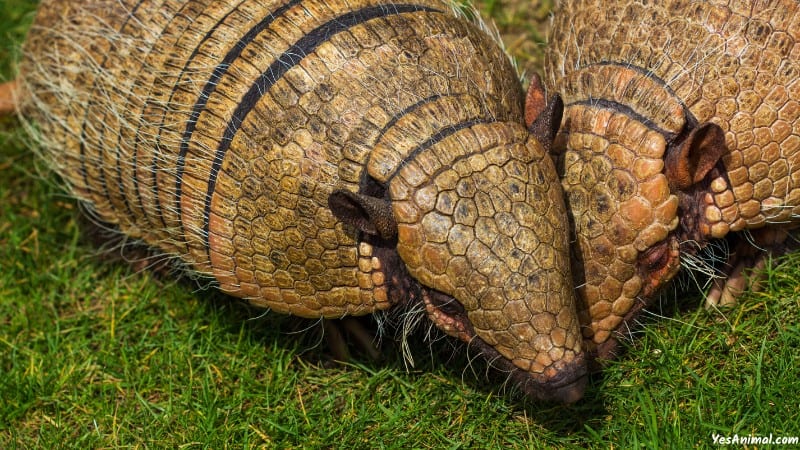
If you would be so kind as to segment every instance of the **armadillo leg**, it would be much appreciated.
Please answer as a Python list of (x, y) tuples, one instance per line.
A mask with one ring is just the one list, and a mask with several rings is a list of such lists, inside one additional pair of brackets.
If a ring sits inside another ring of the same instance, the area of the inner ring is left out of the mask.
[(0, 84), (0, 116), (11, 114), (15, 111), (13, 92), (16, 86), (16, 81), (11, 81)]
[(366, 329), (359, 319), (354, 317), (345, 317), (341, 319), (323, 319), (322, 323), (325, 339), (335, 360), (340, 361), (348, 361), (352, 359), (350, 354), (348, 342), (348, 336), (352, 341), (353, 345), (359, 350), (368, 355), (371, 360), (379, 360), (381, 355), (374, 343), (374, 335)]
[(726, 266), (731, 269), (725, 272), (725, 276), (715, 280), (706, 297), (706, 307), (710, 309), (733, 306), (744, 291), (749, 290), (755, 292), (761, 291), (766, 274), (764, 270), (770, 257), (783, 254), (786, 249), (784, 244), (788, 236), (788, 232), (784, 229), (765, 228), (752, 233), (752, 239), (740, 239), (730, 255)]
[(740, 261), (726, 277), (715, 280), (706, 298), (706, 307), (710, 309), (721, 307), (729, 307), (735, 305), (740, 295), (749, 288), (752, 291), (759, 291), (764, 275), (763, 270), (766, 266), (766, 254), (760, 254), (755, 260), (751, 259), (747, 261)]
[(351, 338), (356, 346), (362, 351), (367, 354), (370, 359), (376, 361), (380, 359), (381, 355), (380, 351), (375, 344), (375, 335), (367, 329), (359, 318), (350, 316), (341, 319), (341, 325), (346, 332)]
[(341, 329), (334, 320), (322, 318), (322, 323), (323, 331), (326, 342), (335, 361), (347, 361), (351, 359), (351, 356), (344, 336)]

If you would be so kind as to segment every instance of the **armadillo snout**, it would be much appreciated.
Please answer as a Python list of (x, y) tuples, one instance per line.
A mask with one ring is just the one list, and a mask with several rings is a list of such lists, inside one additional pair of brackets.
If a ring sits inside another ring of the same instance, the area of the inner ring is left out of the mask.
[(664, 137), (627, 115), (607, 109), (579, 105), (568, 108), (569, 132), (563, 144), (567, 147), (563, 156), (563, 184), (569, 209), (572, 213), (579, 252), (579, 260), (573, 268), (585, 280), (578, 292), (584, 302), (582, 316), (592, 325), (583, 329), (585, 338), (598, 346), (609, 340), (635, 306), (637, 297), (652, 293), (665, 281), (673, 276), (679, 267), (677, 243), (669, 234), (676, 229), (678, 200), (670, 191), (667, 179), (663, 173)]
[[(398, 227), (398, 252), (412, 276), (428, 290), (425, 301), (429, 317), (444, 331), (469, 343), (480, 342), (534, 380), (540, 391), (552, 380), (564, 378), (560, 368), (568, 368), (569, 376), (581, 377), (586, 372), (574, 368), (583, 364), (565, 231), (567, 226), (561, 191), (551, 162), (536, 141), (528, 138), (523, 128), (517, 124), (475, 125), (443, 140), (440, 145), (420, 153), (401, 168), (391, 182), (390, 191)], [(460, 142), (481, 143), (467, 152)], [(482, 141), (469, 139), (481, 135)]]

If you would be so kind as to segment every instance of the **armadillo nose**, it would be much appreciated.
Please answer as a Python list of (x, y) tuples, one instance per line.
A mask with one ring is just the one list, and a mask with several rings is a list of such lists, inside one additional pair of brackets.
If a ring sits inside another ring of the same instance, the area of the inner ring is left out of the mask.
[(567, 404), (571, 404), (580, 400), (584, 395), (587, 383), (587, 377), (585, 373), (584, 374), (570, 383), (553, 389), (551, 392), (551, 401)]
[(581, 353), (574, 359), (555, 368), (556, 373), (552, 376), (543, 381), (536, 383), (531, 383), (525, 386), (526, 394), (530, 397), (545, 401), (569, 404), (579, 401), (584, 396), (588, 378), (587, 363), (583, 353)]

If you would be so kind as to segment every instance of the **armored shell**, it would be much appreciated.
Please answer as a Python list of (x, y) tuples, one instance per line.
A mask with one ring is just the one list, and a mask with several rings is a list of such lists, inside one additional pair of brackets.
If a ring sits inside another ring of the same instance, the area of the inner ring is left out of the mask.
[(88, 204), (97, 216), (126, 234), (180, 258), (197, 273), (213, 277), (223, 291), (280, 312), (307, 317), (337, 317), (370, 313), (403, 302), (422, 302), (434, 324), (478, 348), (532, 396), (572, 401), (582, 395), (585, 371), (568, 262), (565, 211), (554, 168), (542, 147), (522, 126), (522, 92), (513, 68), (497, 43), (450, 4), (434, 0), (399, 3), (384, 0), (196, 1), (153, 0), (93, 1), (86, 5), (55, 0), (43, 3), (26, 45), (21, 72), (22, 111), (36, 124), (45, 158), (66, 181), (72, 193)]
[(800, 3), (793, 0), (755, 1), (622, 0), (618, 1), (568, 0), (559, 2), (554, 16), (546, 62), (546, 85), (565, 97), (564, 127), (556, 145), (558, 163), (577, 240), (579, 296), (584, 335), (601, 354), (609, 357), (615, 330), (624, 334), (633, 317), (679, 269), (680, 258), (696, 263), (692, 256), (712, 239), (726, 237), (741, 244), (729, 261), (734, 278), (754, 262), (746, 260), (759, 251), (729, 233), (750, 230), (761, 249), (777, 250), (789, 227), (794, 227), (800, 210), (800, 29)]

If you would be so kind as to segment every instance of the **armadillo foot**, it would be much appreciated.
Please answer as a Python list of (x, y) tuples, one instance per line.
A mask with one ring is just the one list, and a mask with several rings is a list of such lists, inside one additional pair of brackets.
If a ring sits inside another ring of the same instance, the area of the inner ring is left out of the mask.
[(352, 358), (350, 352), (350, 348), (347, 337), (349, 337), (352, 344), (359, 350), (368, 356), (372, 361), (380, 360), (381, 354), (375, 343), (374, 334), (368, 331), (358, 318), (352, 317), (345, 317), (341, 319), (323, 319), (322, 324), (325, 338), (334, 359), (338, 361), (350, 361)]
[(771, 256), (782, 254), (786, 250), (784, 244), (788, 236), (787, 230), (768, 227), (752, 232), (750, 239), (746, 239), (740, 236), (727, 261), (727, 267), (731, 269), (725, 272), (724, 276), (715, 280), (706, 297), (706, 308), (713, 309), (735, 305), (740, 295), (747, 290), (758, 292), (763, 289), (763, 282), (766, 276), (765, 269), (768, 261)]
[(0, 83), (0, 116), (11, 114), (15, 111), (15, 107), (13, 95), (13, 92), (16, 86), (16, 81), (8, 81), (10, 82)]
[(754, 258), (745, 258), (739, 261), (733, 269), (725, 277), (714, 280), (713, 284), (706, 298), (706, 307), (710, 309), (721, 307), (729, 307), (735, 305), (739, 296), (746, 290), (757, 292), (761, 290), (763, 280), (765, 276), (763, 269), (766, 267), (767, 253), (762, 253)]

